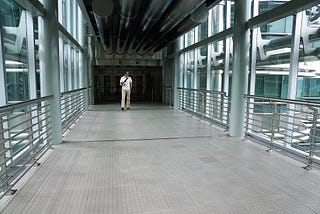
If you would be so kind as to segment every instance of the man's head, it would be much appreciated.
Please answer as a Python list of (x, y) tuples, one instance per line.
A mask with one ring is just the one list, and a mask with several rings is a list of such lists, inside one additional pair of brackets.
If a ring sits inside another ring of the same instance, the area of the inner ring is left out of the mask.
[(125, 73), (126, 78), (127, 77), (129, 76), (129, 72), (127, 70)]

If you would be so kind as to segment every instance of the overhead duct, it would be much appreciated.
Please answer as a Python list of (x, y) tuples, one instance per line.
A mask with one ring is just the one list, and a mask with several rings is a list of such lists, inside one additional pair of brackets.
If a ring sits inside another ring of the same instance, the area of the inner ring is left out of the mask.
[(156, 41), (159, 41), (164, 38), (165, 35), (188, 16), (191, 13), (196, 9), (202, 4), (206, 1), (204, 0), (180, 0), (173, 5), (167, 13), (167, 14), (160, 22), (157, 26), (154, 27), (154, 33), (148, 37), (150, 38), (146, 40), (144, 40), (140, 43), (139, 50), (140, 52), (144, 52), (148, 50)]
[(130, 32), (133, 27), (134, 22), (138, 14), (141, 4), (141, 0), (129, 0), (131, 1), (125, 0), (121, 0), (119, 1), (120, 7), (120, 22), (118, 35), (117, 42), (117, 53), (122, 54), (123, 54), (125, 46), (128, 40), (130, 33)]
[(111, 54), (113, 52), (111, 28), (111, 22), (110, 17), (101, 17), (94, 14), (97, 25), (98, 31), (99, 29), (100, 38), (102, 45), (105, 50), (108, 54)]
[(109, 54), (113, 53), (114, 47), (112, 41), (113, 41), (112, 32), (112, 23), (113, 11), (115, 7), (113, 0), (93, 0), (91, 5), (94, 13), (94, 18), (96, 22), (100, 37), (101, 43), (106, 52)]
[(149, 47), (148, 51), (157, 51), (163, 48), (167, 44), (175, 39), (179, 36), (186, 32), (202, 23), (203, 23), (207, 20), (209, 12), (209, 10), (206, 6), (206, 4), (202, 4), (202, 5), (198, 7), (195, 11), (186, 18), (175, 27), (159, 42), (157, 42), (153, 45)]
[(140, 41), (146, 36), (154, 26), (160, 19), (163, 15), (165, 11), (172, 2), (174, 0), (160, 0), (162, 1), (156, 0), (151, 0), (151, 2), (149, 3), (144, 16), (143, 17), (139, 25), (135, 27), (137, 28), (134, 30), (136, 30), (135, 34), (128, 47), (129, 50), (135, 50)]

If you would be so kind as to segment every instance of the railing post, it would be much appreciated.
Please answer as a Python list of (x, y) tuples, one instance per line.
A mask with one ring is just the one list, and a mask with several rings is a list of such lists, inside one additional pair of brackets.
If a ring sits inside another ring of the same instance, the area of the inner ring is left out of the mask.
[(182, 105), (181, 109), (183, 110), (185, 107), (185, 90), (183, 87), (182, 92)]
[(313, 112), (313, 115), (312, 126), (310, 134), (311, 134), (310, 139), (310, 146), (308, 160), (308, 164), (304, 168), (308, 170), (312, 169), (313, 161), (314, 157), (315, 147), (317, 136), (317, 129), (318, 119), (319, 109), (317, 108), (312, 108)]
[(249, 125), (250, 109), (250, 98), (246, 97), (245, 96), (246, 107), (246, 111), (245, 109), (246, 114), (246, 118), (245, 131), (245, 135), (249, 130)]
[(6, 142), (5, 135), (5, 127), (4, 123), (3, 118), (4, 117), (0, 116), (0, 164), (1, 169), (0, 171), (2, 175), (3, 173), (4, 178), (6, 181), (2, 186), (2, 192), (4, 192), (9, 189), (9, 184), (7, 178), (8, 178), (7, 171), (6, 161), (7, 161), (6, 155), (6, 151), (5, 140)]
[(273, 145), (275, 138), (275, 132), (276, 122), (275, 124), (277, 113), (277, 103), (274, 103), (273, 115), (272, 116), (271, 132), (271, 139), (269, 147), (270, 148), (266, 151), (272, 151)]
[(33, 156), (33, 160), (35, 160), (35, 153), (33, 143), (35, 138), (33, 130), (34, 126), (33, 128), (33, 113), (32, 106), (27, 106), (26, 108), (28, 112), (27, 116), (28, 118), (28, 120), (27, 124), (30, 128), (28, 130), (29, 137), (28, 139), (30, 147), (31, 153), (32, 158)]

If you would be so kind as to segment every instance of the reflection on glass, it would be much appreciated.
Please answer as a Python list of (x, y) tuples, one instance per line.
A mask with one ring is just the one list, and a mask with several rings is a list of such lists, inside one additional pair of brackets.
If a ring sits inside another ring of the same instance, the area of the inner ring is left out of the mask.
[(26, 41), (26, 34), (27, 30), (26, 21), (26, 11), (13, 0), (2, 0), (0, 3), (0, 19), (2, 28), (4, 48), (4, 52), (6, 77), (7, 92), (8, 102), (14, 102), (27, 100), (29, 98), (28, 75), (28, 51)]
[(260, 0), (259, 3), (259, 14), (261, 14), (269, 11), (289, 1), (287, 0), (278, 1), (270, 0)]
[(68, 65), (68, 44), (66, 43), (64, 43), (63, 48), (63, 61), (64, 77), (64, 85), (65, 91), (68, 91), (69, 89), (69, 82)]
[(75, 73), (74, 58), (74, 50), (75, 49), (71, 48), (71, 90), (75, 89)]
[[(224, 4), (225, 3), (221, 2), (211, 9), (211, 17), (208, 17), (212, 19), (211, 34), (212, 35), (213, 35), (222, 31), (225, 29), (225, 25), (224, 8)], [(230, 17), (225, 17), (228, 18), (232, 18)]]
[(36, 17), (33, 19), (34, 27), (34, 31), (35, 49), (35, 57), (36, 63), (35, 61), (36, 71), (36, 83), (37, 97), (39, 97), (41, 96), (40, 89), (41, 84), (40, 81), (40, 69), (39, 52), (39, 36), (38, 19), (40, 18)]

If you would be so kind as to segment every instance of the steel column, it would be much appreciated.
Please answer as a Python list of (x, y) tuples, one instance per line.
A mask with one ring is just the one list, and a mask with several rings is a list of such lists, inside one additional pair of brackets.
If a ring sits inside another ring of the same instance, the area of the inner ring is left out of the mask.
[[(199, 85), (198, 84), (198, 78), (197, 74), (198, 70), (198, 57), (200, 54), (200, 49), (196, 49), (192, 50), (194, 51), (194, 72), (193, 87), (194, 89), (198, 89)], [(199, 41), (198, 40), (199, 27), (196, 27), (194, 31), (195, 43)]]
[(1, 28), (2, 30), (1, 22), (0, 24), (0, 106), (3, 106), (7, 104), (7, 96), (6, 79), (5, 61), (3, 46), (4, 48), (3, 38), (3, 34)]
[(27, 33), (28, 59), (28, 63), (29, 91), (29, 99), (33, 99), (37, 98), (36, 79), (36, 68), (35, 49), (34, 30), (34, 26), (32, 14), (30, 12), (26, 12)]
[[(228, 96), (229, 92), (229, 80), (230, 62), (230, 48), (231, 38), (227, 37), (224, 41), (224, 54), (225, 52), (224, 60), (224, 64), (223, 83), (223, 92), (225, 92)], [(231, 27), (231, 2), (227, 0), (225, 0), (225, 10), (226, 24), (225, 28), (227, 29)]]
[[(256, 64), (257, 50), (258, 28), (254, 28), (251, 32), (251, 49), (250, 54), (251, 52), (250, 59), (250, 79), (249, 94), (251, 95), (255, 95), (256, 75)], [(248, 98), (247, 103), (247, 131), (252, 129), (253, 105), (253, 103), (254, 99), (252, 99)], [(253, 14), (252, 12), (253, 17), (257, 16), (259, 13), (259, 0), (253, 0)]]
[(249, 35), (249, 31), (246, 27), (246, 24), (249, 19), (250, 15), (250, 0), (245, 0), (241, 1), (235, 1), (234, 33), (233, 40), (233, 65), (232, 74), (231, 109), (230, 126), (229, 135), (235, 137), (243, 137), (244, 132), (244, 109), (245, 109), (243, 96), (247, 90), (248, 80), (249, 48), (250, 44)]
[(182, 44), (180, 43), (182, 43), (181, 39), (177, 39), (175, 42), (175, 49), (174, 66), (174, 85), (173, 89), (174, 103), (174, 109), (177, 110), (179, 109), (179, 103), (178, 98), (179, 100), (178, 91), (178, 87), (180, 87), (180, 81), (181, 83), (180, 74), (180, 67), (181, 69), (180, 61), (180, 57), (179, 50)]
[(41, 78), (41, 96), (54, 95), (51, 106), (50, 111), (52, 123), (52, 132), (53, 144), (57, 144), (62, 143), (62, 133), (61, 114), (60, 107), (61, 109), (60, 94), (59, 53), (58, 35), (58, 19), (57, 15), (58, 5), (57, 1), (45, 0), (43, 3), (44, 7), (46, 10), (46, 14), (43, 19), (39, 19), (39, 46)]
[[(287, 98), (290, 99), (296, 99), (297, 83), (298, 74), (299, 68), (299, 56), (300, 40), (301, 36), (302, 20), (303, 12), (300, 12), (293, 16), (292, 38), (291, 43), (290, 64), (290, 68), (288, 84), (288, 93)], [(294, 115), (294, 105), (289, 104), (288, 107), (288, 121), (286, 137), (285, 142), (286, 142), (286, 146), (290, 146), (291, 145), (293, 129)]]

